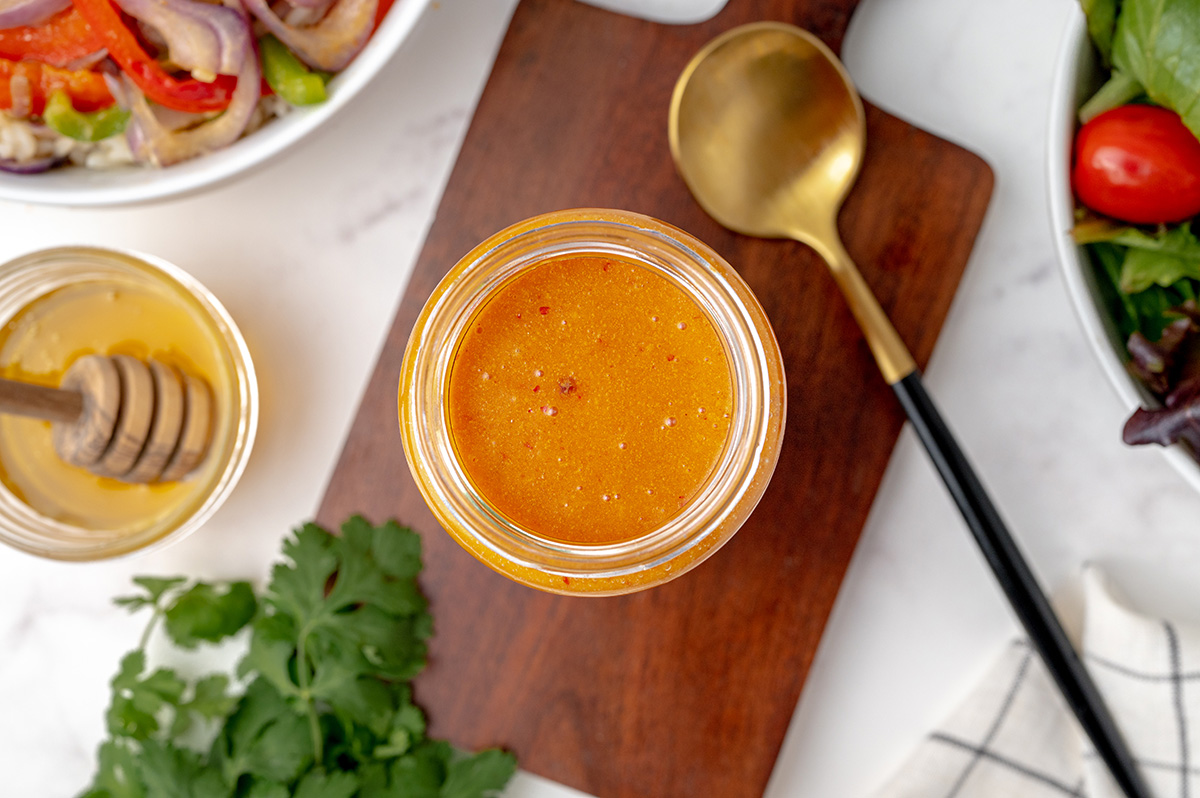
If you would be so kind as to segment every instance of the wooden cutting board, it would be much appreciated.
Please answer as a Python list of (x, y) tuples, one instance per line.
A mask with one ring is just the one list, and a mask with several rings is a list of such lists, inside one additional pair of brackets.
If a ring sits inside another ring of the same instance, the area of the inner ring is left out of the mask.
[[(426, 544), (425, 586), (436, 622), (428, 670), (417, 683), (417, 697), (431, 717), (431, 732), (466, 748), (500, 745), (517, 753), (522, 768), (602, 797), (762, 795), (829, 612), (904, 419), (833, 283), (813, 253), (797, 243), (748, 239), (725, 231), (702, 212), (674, 172), (665, 135), (668, 101), (675, 79), (692, 55), (714, 36), (742, 22), (778, 18), (811, 29), (837, 51), (856, 0), (733, 0), (718, 17), (701, 25), (673, 27), (636, 20), (566, 0), (524, 0), (516, 12), (318, 516), (331, 527), (355, 511), (378, 521), (392, 516), (420, 530)], [(396, 388), (405, 343), (416, 315), (438, 280), (474, 244), (511, 223), (541, 212), (579, 206), (622, 207), (654, 215), (698, 235), (734, 264), (759, 296), (775, 328), (785, 359), (789, 385), (786, 440), (774, 479), (756, 513), (728, 545), (700, 567), (672, 583), (632, 596), (598, 599), (551, 596), (511, 583), (469, 557), (437, 525), (410, 478), (397, 429)], [(993, 176), (980, 158), (871, 107), (864, 170), (840, 217), (846, 245), (921, 364), (930, 354), (988, 203)]]

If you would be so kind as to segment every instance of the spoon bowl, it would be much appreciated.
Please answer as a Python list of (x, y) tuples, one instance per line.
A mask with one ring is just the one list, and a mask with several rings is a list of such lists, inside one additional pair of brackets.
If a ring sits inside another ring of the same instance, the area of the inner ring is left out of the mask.
[(671, 151), (682, 177), (705, 210), (724, 226), (747, 235), (769, 238), (793, 238), (814, 245), (828, 235), (840, 206), (858, 174), (864, 152), (865, 118), (860, 98), (843, 66), (821, 41), (808, 32), (781, 23), (765, 22), (738, 27), (712, 41), (693, 58), (677, 82), (670, 108), (669, 135)]

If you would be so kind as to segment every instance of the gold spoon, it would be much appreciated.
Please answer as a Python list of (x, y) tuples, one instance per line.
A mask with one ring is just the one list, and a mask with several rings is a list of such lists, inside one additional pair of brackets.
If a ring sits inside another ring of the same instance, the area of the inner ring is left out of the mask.
[(1035, 578), (979, 480), (927, 393), (912, 357), (842, 245), (837, 230), (837, 214), (858, 173), (864, 153), (865, 119), (861, 100), (842, 64), (822, 42), (804, 30), (780, 23), (766, 22), (737, 27), (709, 43), (687, 65), (676, 84), (669, 113), (669, 142), (677, 168), (701, 206), (722, 225), (748, 236), (792, 239), (808, 244), (825, 260), (865, 336), (881, 372), (895, 392), (1031, 640), (1096, 749), (1128, 797), (1150, 796), (1113, 720)]
[(52, 421), (52, 442), (61, 460), (100, 475), (132, 483), (169, 482), (182, 479), (204, 460), (210, 442), (212, 426), (212, 397), (207, 382), (154, 359), (147, 363), (126, 355), (103, 356), (87, 355), (74, 362), (56, 388), (0, 378), (0, 412)]

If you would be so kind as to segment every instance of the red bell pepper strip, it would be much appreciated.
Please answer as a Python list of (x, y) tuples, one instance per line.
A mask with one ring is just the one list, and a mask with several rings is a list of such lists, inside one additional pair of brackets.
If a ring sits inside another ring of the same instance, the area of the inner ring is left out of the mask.
[(65, 67), (72, 62), (98, 51), (104, 47), (88, 23), (74, 7), (63, 10), (38, 26), (25, 26), (0, 30), (0, 57), (17, 61), (30, 59), (58, 67)]
[(109, 0), (74, 0), (75, 6), (91, 26), (109, 54), (149, 99), (163, 106), (185, 112), (198, 113), (224, 110), (229, 104), (237, 81), (235, 76), (219, 75), (213, 82), (203, 82), (193, 78), (179, 79), (167, 72), (143, 48)]
[(87, 70), (70, 71), (32, 61), (16, 61), (0, 58), (0, 109), (10, 109), (13, 103), (11, 84), (12, 79), (19, 76), (27, 79), (30, 87), (31, 113), (39, 115), (43, 112), (47, 99), (57, 90), (64, 90), (72, 101), (72, 105), (77, 111), (88, 112), (113, 105), (114, 101), (101, 74)]
[(377, 29), (396, 0), (379, 0), (376, 11), (374, 25), (374, 29)]

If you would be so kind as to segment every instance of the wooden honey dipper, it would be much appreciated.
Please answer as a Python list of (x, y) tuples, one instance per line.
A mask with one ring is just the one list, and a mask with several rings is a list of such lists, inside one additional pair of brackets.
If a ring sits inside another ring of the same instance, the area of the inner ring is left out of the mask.
[(94, 473), (132, 483), (179, 481), (203, 462), (211, 440), (213, 399), (207, 382), (154, 359), (147, 363), (127, 355), (102, 356), (92, 354), (79, 359), (65, 372), (59, 389), (0, 378), (0, 411), (51, 421), (54, 448), (63, 461)]

